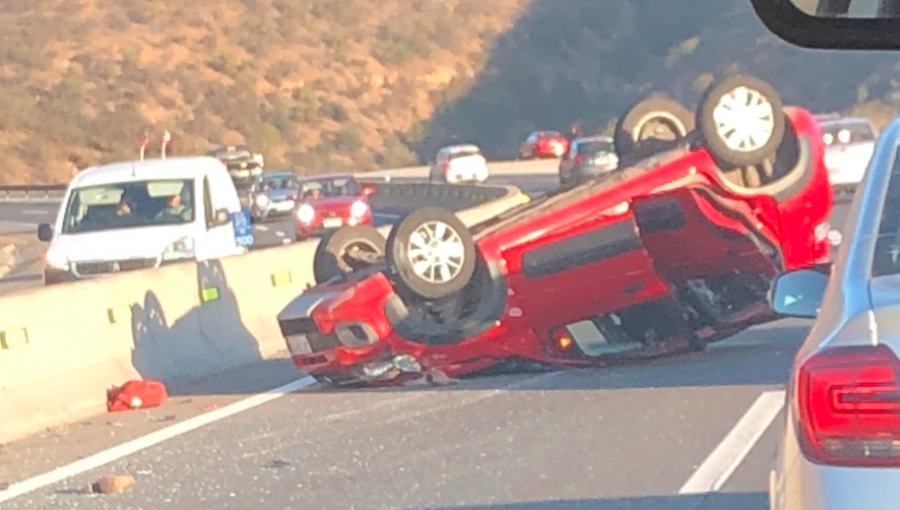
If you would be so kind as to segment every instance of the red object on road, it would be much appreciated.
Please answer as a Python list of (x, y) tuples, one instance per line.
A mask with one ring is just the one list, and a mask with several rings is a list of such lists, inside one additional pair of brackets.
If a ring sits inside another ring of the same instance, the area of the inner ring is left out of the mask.
[(166, 386), (162, 382), (154, 380), (132, 380), (119, 387), (110, 388), (107, 393), (107, 406), (109, 412), (120, 412), (139, 409), (153, 408), (162, 405), (168, 397)]

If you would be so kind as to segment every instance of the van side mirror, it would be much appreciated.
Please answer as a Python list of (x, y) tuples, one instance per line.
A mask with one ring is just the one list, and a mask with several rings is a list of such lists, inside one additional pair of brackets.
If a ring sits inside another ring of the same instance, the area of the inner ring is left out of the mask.
[(770, 305), (773, 311), (782, 317), (813, 318), (817, 317), (823, 301), (828, 282), (829, 276), (822, 272), (810, 269), (803, 269), (782, 274), (775, 280), (770, 295)]
[(40, 241), (44, 242), (48, 242), (52, 240), (53, 234), (53, 229), (50, 224), (46, 223), (41, 223), (38, 227), (37, 236)]
[(227, 225), (230, 221), (230, 216), (229, 211), (225, 208), (221, 208), (216, 211), (214, 219), (214, 226), (218, 227), (219, 226)]

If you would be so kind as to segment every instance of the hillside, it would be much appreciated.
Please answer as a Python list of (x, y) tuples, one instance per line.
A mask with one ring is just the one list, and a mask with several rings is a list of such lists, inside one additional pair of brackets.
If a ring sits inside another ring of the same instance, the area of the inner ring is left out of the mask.
[(628, 103), (653, 90), (666, 90), (692, 106), (698, 90), (715, 75), (739, 70), (752, 72), (774, 81), (789, 102), (821, 110), (858, 109), (883, 122), (900, 104), (900, 70), (895, 59), (883, 54), (816, 52), (793, 48), (769, 35), (744, 0), (667, 0), (662, 10), (657, 0), (372, 0), (196, 0), (182, 4), (144, 0), (4, 0), (0, 6), (0, 150), (4, 159), (0, 182), (54, 182), (68, 179), (73, 168), (136, 156), (141, 135), (148, 130), (156, 140), (165, 128), (174, 134), (174, 154), (201, 154), (212, 144), (246, 143), (265, 154), (268, 167), (288, 166), (301, 173), (407, 165), (431, 157), (440, 144), (462, 138), (480, 143), (491, 157), (510, 157), (528, 130), (540, 127), (564, 129), (576, 119), (589, 128), (603, 129)]

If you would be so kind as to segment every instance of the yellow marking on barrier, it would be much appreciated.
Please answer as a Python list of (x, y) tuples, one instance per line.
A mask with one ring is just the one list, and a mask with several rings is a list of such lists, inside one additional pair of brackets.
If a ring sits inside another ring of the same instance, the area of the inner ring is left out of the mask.
[(129, 323), (132, 318), (132, 308), (127, 305), (120, 305), (107, 310), (108, 319), (111, 324), (124, 323)]
[(283, 270), (278, 272), (270, 274), (272, 286), (275, 287), (292, 283), (292, 273), (288, 270)]
[(0, 345), (2, 348), (7, 350), (22, 347), (28, 344), (28, 338), (26, 328), (20, 328), (1, 332), (0, 333)]
[(519, 201), (521, 204), (525, 204), (530, 202), (531, 200), (530, 196), (526, 194), (520, 194), (519, 197)]
[(201, 301), (205, 303), (211, 301), (218, 300), (220, 296), (219, 293), (219, 289), (216, 287), (210, 287), (201, 289), (200, 294)]

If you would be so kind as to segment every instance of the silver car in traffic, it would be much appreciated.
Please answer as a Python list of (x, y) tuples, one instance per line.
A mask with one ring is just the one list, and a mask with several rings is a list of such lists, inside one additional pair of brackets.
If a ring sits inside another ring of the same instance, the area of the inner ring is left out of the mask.
[(775, 464), (770, 477), (770, 507), (779, 510), (859, 510), (896, 509), (900, 496), (900, 304), (900, 119), (895, 120), (880, 136), (863, 180), (848, 211), (846, 232), (832, 266), (798, 270), (780, 275), (770, 293), (772, 309), (786, 317), (816, 318), (792, 365), (782, 420), (779, 424)]
[(295, 208), (300, 188), (299, 180), (294, 173), (285, 171), (266, 172), (255, 179), (249, 191), (249, 197), (251, 216), (255, 221), (264, 221), (272, 217), (289, 215)]

